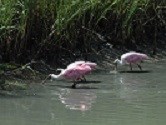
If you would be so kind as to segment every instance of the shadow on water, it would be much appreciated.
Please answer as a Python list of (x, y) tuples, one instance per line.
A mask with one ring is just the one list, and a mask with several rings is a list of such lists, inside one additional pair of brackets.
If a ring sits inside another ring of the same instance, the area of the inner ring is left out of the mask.
[(79, 84), (75, 86), (77, 87), (76, 88), (72, 88), (70, 84), (70, 86), (62, 85), (48, 85), (51, 86), (55, 86), (60, 88), (64, 88), (68, 89), (66, 88), (71, 89), (99, 89), (97, 87), (85, 86), (80, 86)]
[(141, 70), (136, 70), (134, 71), (117, 71), (120, 73), (148, 73), (153, 72), (151, 70), (147, 70), (139, 71)]
[(61, 85), (57, 84), (51, 84), (48, 86), (55, 86), (61, 88), (65, 88), (78, 89), (99, 89), (96, 87), (88, 86), (86, 85), (93, 84), (97, 84), (101, 83), (101, 81), (97, 81), (91, 80), (93, 81), (89, 80), (90, 81), (78, 81), (76, 87), (77, 88), (73, 88), (71, 87), (73, 83), (74, 82), (70, 81), (67, 82), (72, 84), (70, 86), (62, 84)]
[(97, 84), (102, 82), (100, 81), (79, 81), (76, 83), (81, 84)]

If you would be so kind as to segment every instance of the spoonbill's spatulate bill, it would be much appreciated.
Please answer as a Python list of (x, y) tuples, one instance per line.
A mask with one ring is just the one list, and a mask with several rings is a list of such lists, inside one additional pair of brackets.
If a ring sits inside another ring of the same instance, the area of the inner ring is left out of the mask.
[(117, 65), (127, 65), (125, 64), (130, 65), (130, 69), (132, 70), (132, 64), (136, 64), (139, 68), (141, 71), (142, 69), (142, 68), (140, 64), (142, 61), (148, 59), (148, 56), (146, 54), (134, 52), (130, 52), (126, 53), (121, 56), (121, 60), (117, 59), (114, 61), (114, 63), (116, 67), (117, 70)]

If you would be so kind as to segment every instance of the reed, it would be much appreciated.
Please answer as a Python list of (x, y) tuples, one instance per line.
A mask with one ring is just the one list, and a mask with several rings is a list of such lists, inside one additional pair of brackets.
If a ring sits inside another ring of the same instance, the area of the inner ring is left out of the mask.
[[(165, 1), (163, 0), (95, 0), (26, 0), (0, 0), (0, 51), (1, 55), (5, 61), (14, 61), (23, 60), (26, 62), (31, 59), (50, 58), (52, 59), (52, 55), (58, 58), (62, 51), (66, 53), (73, 53), (75, 49), (80, 49), (81, 52), (88, 52), (92, 50), (91, 41), (102, 41), (103, 36), (109, 42), (113, 44), (122, 44), (122, 40), (126, 44), (129, 39), (137, 41), (141, 40), (143, 35), (145, 39), (149, 39), (147, 35), (150, 29), (155, 29), (152, 34), (154, 35), (157, 31), (158, 27), (163, 27), (166, 23), (163, 14), (164, 14), (165, 6), (164, 7)], [(156, 40), (152, 43), (156, 46)], [(96, 36), (98, 40), (95, 38)]]

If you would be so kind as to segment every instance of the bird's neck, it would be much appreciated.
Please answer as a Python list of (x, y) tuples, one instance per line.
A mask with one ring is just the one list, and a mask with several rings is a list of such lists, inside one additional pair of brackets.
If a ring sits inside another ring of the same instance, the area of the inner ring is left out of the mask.
[(123, 64), (122, 60), (117, 60), (117, 64), (119, 65), (123, 65)]
[(51, 75), (51, 79), (61, 79), (61, 76), (59, 75), (51, 74), (50, 77)]
[(64, 69), (58, 68), (57, 71), (64, 71)]

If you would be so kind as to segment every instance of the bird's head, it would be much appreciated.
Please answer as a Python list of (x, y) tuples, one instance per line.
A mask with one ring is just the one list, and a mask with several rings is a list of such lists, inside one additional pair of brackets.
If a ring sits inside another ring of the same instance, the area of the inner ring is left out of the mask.
[(49, 74), (49, 77), (51, 80), (59, 78), (58, 77), (58, 75), (53, 74)]
[(40, 83), (45, 84), (46, 80), (51, 79), (52, 79), (51, 76), (51, 74), (50, 74)]
[(54, 80), (63, 80), (63, 76), (61, 74), (57, 75), (53, 74), (49, 74), (51, 81)]
[(118, 63), (118, 59), (115, 59), (113, 63), (113, 64), (117, 64)]
[(115, 67), (115, 70), (117, 70), (117, 65), (119, 64), (119, 60), (117, 58), (113, 63)]

